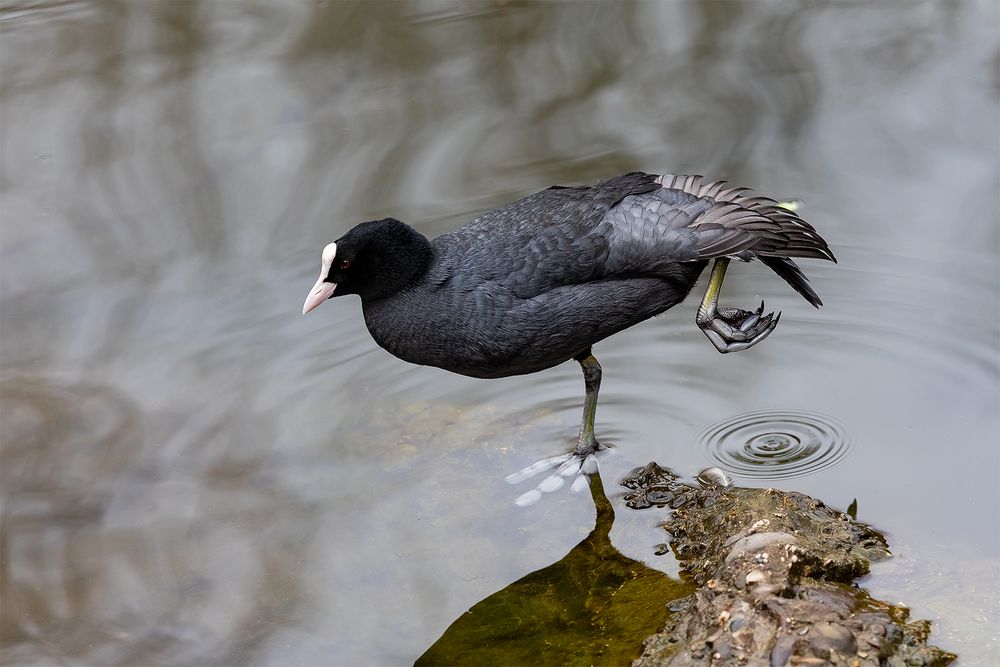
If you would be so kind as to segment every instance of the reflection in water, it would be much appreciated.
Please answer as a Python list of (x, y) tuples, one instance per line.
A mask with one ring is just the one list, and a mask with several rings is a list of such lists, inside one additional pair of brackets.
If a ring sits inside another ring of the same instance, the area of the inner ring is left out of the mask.
[(675, 579), (621, 554), (611, 543), (610, 534), (614, 520), (614, 509), (607, 498), (599, 473), (589, 477), (591, 493), (597, 510), (595, 529), (559, 561), (523, 577), (473, 606), (448, 627), (444, 634), (417, 660), (417, 665), (488, 665), (492, 664), (559, 665), (627, 664), (641, 652), (642, 641), (649, 635), (662, 629), (668, 616), (667, 603), (692, 593), (693, 584)]
[[(236, 665), (275, 619), (286, 618), (298, 595), (297, 573), (278, 565), (308, 527), (308, 516), (296, 499), (278, 493), (255, 466), (224, 456), (198, 462), (174, 460), (174, 474), (165, 475), (143, 451), (150, 438), (133, 400), (112, 389), (91, 384), (67, 384), (21, 374), (0, 382), (0, 405), (3, 417), (3, 464), (0, 475), (4, 496), (0, 542), (0, 639), (6, 664), (62, 664), (68, 656), (85, 656), (92, 665), (204, 664), (204, 642), (216, 643)], [(243, 530), (257, 530), (268, 536), (260, 549), (252, 547)], [(232, 634), (242, 637), (238, 646), (227, 646), (218, 636)], [(291, 510), (297, 513), (297, 524), (274, 521)]]
[(699, 439), (717, 463), (736, 475), (763, 480), (803, 476), (836, 464), (848, 455), (851, 445), (847, 433), (837, 421), (824, 415), (803, 411), (761, 411), (734, 416), (707, 429)]

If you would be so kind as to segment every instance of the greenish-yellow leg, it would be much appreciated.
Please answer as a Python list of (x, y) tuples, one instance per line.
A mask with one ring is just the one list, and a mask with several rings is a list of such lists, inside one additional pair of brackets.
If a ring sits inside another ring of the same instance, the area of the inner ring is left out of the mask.
[(577, 447), (574, 453), (581, 456), (592, 454), (602, 448), (594, 434), (594, 425), (601, 378), (602, 374), (601, 366), (589, 349), (575, 358), (580, 364), (584, 375), (585, 385), (585, 399), (583, 417)]
[(697, 315), (696, 322), (716, 348), (722, 353), (741, 351), (749, 348), (766, 338), (775, 328), (780, 318), (780, 313), (763, 315), (764, 303), (754, 312), (731, 307), (718, 307), (718, 300), (730, 259), (726, 258), (714, 259), (709, 284)]

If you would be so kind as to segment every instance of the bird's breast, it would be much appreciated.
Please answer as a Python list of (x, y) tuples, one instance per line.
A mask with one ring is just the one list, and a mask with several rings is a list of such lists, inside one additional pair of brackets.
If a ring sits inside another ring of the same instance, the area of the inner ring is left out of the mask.
[(364, 316), (368, 330), (378, 345), (395, 356), (410, 363), (433, 366), (461, 374), (477, 377), (499, 377), (515, 373), (505, 372), (515, 340), (500, 334), (498, 323), (503, 317), (503, 308), (494, 302), (481, 303), (473, 293), (462, 295), (439, 289), (401, 293), (389, 298), (363, 304)]

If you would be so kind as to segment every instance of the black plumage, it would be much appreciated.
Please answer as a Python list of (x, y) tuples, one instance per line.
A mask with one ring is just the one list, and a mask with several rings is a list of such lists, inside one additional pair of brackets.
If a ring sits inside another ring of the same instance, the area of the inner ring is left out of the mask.
[[(701, 176), (658, 176), (635, 171), (589, 186), (567, 187), (556, 186), (487, 213), (454, 231), (429, 240), (405, 224), (392, 218), (359, 224), (335, 243), (305, 311), (330, 295), (360, 294), (367, 327), (378, 344), (401, 359), (475, 377), (490, 378), (537, 372), (576, 357), (582, 364), (594, 343), (669, 309), (686, 298), (710, 259), (760, 259), (816, 307), (822, 303), (791, 257), (835, 259), (826, 242), (797, 214), (768, 198), (750, 196), (744, 188), (727, 188), (723, 182), (704, 183)], [(776, 319), (735, 309), (714, 310), (714, 300), (703, 323), (713, 318), (724, 342), (733, 336), (744, 341), (732, 350), (745, 349), (768, 335)], [(721, 351), (725, 345), (709, 334)]]

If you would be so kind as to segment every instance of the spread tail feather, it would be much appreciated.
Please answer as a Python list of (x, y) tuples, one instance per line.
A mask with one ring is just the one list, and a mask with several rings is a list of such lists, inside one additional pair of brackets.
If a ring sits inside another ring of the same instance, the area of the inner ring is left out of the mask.
[(791, 259), (775, 256), (760, 255), (757, 258), (771, 269), (812, 305), (817, 308), (822, 305), (822, 301), (809, 284), (808, 279), (798, 266)]

